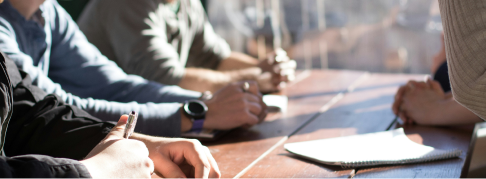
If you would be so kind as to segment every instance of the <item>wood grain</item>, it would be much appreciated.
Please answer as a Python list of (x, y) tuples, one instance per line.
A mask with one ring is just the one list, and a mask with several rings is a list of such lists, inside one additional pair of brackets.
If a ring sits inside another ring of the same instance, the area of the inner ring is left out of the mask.
[[(393, 101), (393, 97), (398, 87), (406, 82), (410, 79), (423, 79), (423, 75), (389, 75), (373, 74), (367, 79), (352, 92), (347, 94), (336, 104), (327, 111), (321, 114), (314, 120), (299, 131), (294, 135), (290, 137), (287, 143), (337, 137), (358, 134), (381, 131), (385, 130), (394, 118), (390, 108)], [(294, 156), (285, 151), (282, 145), (258, 163), (241, 178), (248, 178), (252, 177), (263, 178), (269, 177), (276, 178), (302, 178), (325, 177), (347, 177), (354, 171), (350, 170), (344, 170), (339, 167), (325, 165), (294, 157)]]
[(216, 160), (224, 178), (231, 178), (235, 176), (256, 159), (280, 140), (291, 133), (305, 122), (316, 114), (319, 108), (340, 92), (344, 91), (350, 84), (364, 74), (364, 72), (343, 71), (331, 70), (322, 71), (311, 71), (309, 76), (295, 84), (291, 84), (284, 90), (280, 93), (287, 95), (289, 100), (287, 113), (275, 114), (278, 116), (269, 116), (268, 121), (248, 129), (238, 129), (232, 131), (216, 142), (206, 143), (202, 143), (208, 146), (211, 152)]

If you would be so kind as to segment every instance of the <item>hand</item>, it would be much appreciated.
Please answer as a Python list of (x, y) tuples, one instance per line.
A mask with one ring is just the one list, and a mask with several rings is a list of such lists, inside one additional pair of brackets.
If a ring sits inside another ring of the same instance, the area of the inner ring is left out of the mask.
[[(405, 123), (410, 124), (414, 122), (418, 124), (425, 125), (429, 125), (438, 124), (437, 120), (441, 118), (437, 116), (441, 114), (441, 108), (443, 104), (448, 97), (443, 91), (439, 83), (428, 78), (427, 82), (420, 82), (410, 81), (402, 90), (402, 96), (400, 100), (399, 107), (400, 109), (398, 114)], [(399, 110), (396, 111), (396, 106), (394, 103), (394, 112)]]
[(392, 109), (395, 115), (399, 116), (403, 119), (401, 120), (406, 120), (405, 117), (406, 116), (400, 116), (402, 113), (403, 115), (402, 111), (401, 106), (403, 102), (404, 95), (411, 91), (417, 87), (425, 87), (424, 83), (421, 83), (416, 81), (410, 80), (412, 81), (407, 82), (407, 84), (400, 87), (399, 88), (394, 98), (395, 100), (392, 106)]
[(271, 92), (279, 90), (284, 86), (286, 82), (292, 81), (295, 77), (296, 62), (294, 60), (290, 60), (285, 51), (281, 49), (277, 49), (275, 53), (270, 55), (268, 59), (260, 62), (258, 66), (262, 69), (262, 73), (257, 80), (260, 87), (261, 91), (266, 92)]
[(218, 166), (207, 147), (203, 146), (198, 140), (153, 137), (140, 134), (134, 134), (133, 138), (144, 141), (148, 148), (150, 154), (149, 156), (153, 161), (155, 165), (155, 173), (164, 178), (220, 178), (221, 176)]
[(206, 114), (206, 118), (203, 128), (226, 130), (244, 126), (249, 127), (263, 121), (266, 116), (266, 105), (264, 104), (256, 82), (248, 81), (250, 87), (247, 92), (243, 92), (243, 86), (245, 82), (239, 82), (233, 83), (223, 88), (214, 94), (212, 99), (205, 101), (205, 102), (208, 107), (208, 111)]
[(128, 116), (124, 115), (119, 120), (117, 124), (105, 138), (87, 155), (86, 159), (81, 161), (87, 168), (93, 178), (150, 178), (151, 174), (154, 170), (154, 166), (152, 160), (148, 157), (149, 153), (145, 144), (139, 141), (130, 139), (124, 139), (123, 135)]

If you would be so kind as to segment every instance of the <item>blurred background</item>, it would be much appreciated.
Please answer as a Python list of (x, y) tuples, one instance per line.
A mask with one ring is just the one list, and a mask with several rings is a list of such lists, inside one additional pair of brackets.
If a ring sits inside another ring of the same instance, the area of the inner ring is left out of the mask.
[[(233, 50), (247, 53), (262, 59), (276, 47), (281, 47), (287, 51), (289, 56), (298, 62), (298, 69), (345, 69), (375, 72), (400, 73), (430, 73), (432, 58), (440, 50), (442, 26), (437, 0), (201, 0), (207, 12), (208, 17), (216, 32), (228, 41)], [(85, 5), (90, 0), (59, 0), (59, 2), (72, 16), (76, 20)]]
[(207, 0), (205, 4), (209, 19), (216, 32), (228, 41), (233, 50), (248, 53), (256, 57), (263, 58), (276, 47), (281, 47), (287, 51), (289, 56), (298, 62), (298, 69), (344, 69), (394, 73), (430, 73), (432, 58), (440, 50), (442, 26), (437, 0), (429, 0)]

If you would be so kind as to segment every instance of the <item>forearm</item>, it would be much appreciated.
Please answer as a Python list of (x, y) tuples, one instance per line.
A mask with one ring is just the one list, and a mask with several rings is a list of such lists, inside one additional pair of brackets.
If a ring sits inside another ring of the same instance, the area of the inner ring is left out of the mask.
[(250, 56), (243, 53), (237, 52), (232, 52), (230, 56), (227, 58), (221, 61), (217, 69), (219, 71), (225, 71), (242, 69), (254, 67), (258, 67), (257, 66), (259, 62), (258, 60)]
[(216, 71), (208, 69), (196, 68), (186, 68), (186, 72), (184, 76), (179, 84), (179, 86), (183, 88), (201, 92), (206, 91), (216, 92), (218, 90), (232, 82), (240, 81), (245, 80), (256, 80), (259, 75), (261, 74), (261, 70), (256, 67), (248, 68), (239, 70), (225, 71)]
[(448, 126), (453, 125), (461, 125), (472, 124), (483, 121), (479, 118), (479, 117), (469, 110), (460, 104), (452, 98), (450, 98), (440, 102), (442, 103), (437, 106), (440, 106), (440, 111), (436, 111), (435, 113), (436, 117), (433, 118), (433, 121), (434, 125)]
[(445, 41), (450, 78), (453, 93), (455, 99), (480, 117), (486, 120), (486, 107), (484, 101), (486, 101), (485, 84), (486, 86), (486, 77), (484, 74), (486, 71), (486, 62), (484, 58), (486, 54), (485, 48), (486, 40), (484, 37), (486, 19), (483, 18), (486, 14), (484, 2), (480, 0), (461, 1), (439, 0), (444, 29)]

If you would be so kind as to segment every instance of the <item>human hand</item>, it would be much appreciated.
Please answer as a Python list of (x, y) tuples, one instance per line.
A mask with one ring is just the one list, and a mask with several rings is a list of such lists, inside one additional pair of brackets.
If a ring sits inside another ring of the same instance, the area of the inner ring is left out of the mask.
[(153, 161), (155, 165), (155, 173), (160, 176), (166, 178), (220, 178), (221, 176), (218, 166), (207, 147), (203, 146), (198, 140), (174, 138), (165, 138), (148, 136), (140, 134), (134, 134), (133, 138), (144, 141), (148, 148), (150, 154), (149, 156)]
[(399, 116), (404, 120), (400, 115), (402, 110), (401, 111), (401, 106), (403, 102), (404, 95), (411, 91), (417, 87), (425, 88), (427, 86), (423, 83), (412, 80), (409, 80), (406, 85), (401, 86), (396, 93), (394, 98), (394, 102), (392, 106), (392, 109), (395, 115)]
[[(399, 103), (395, 101), (394, 106), (394, 112), (399, 115), (402, 120), (407, 124), (411, 124), (414, 122), (418, 124), (425, 125), (432, 125), (438, 122), (435, 120), (440, 120), (440, 117), (437, 116), (441, 114), (441, 106), (445, 101), (448, 97), (443, 91), (439, 83), (430, 79), (425, 82), (421, 82), (411, 81), (407, 84), (403, 93)], [(395, 107), (398, 106), (399, 110)], [(398, 103), (396, 106), (395, 103)]]
[(260, 87), (261, 91), (266, 92), (271, 92), (279, 90), (284, 87), (286, 83), (295, 79), (295, 74), (296, 64), (295, 60), (292, 60), (288, 57), (286, 52), (282, 49), (277, 49), (275, 53), (270, 55), (268, 59), (260, 62), (258, 66), (262, 69), (262, 73), (257, 80)]
[(128, 139), (123, 138), (125, 126), (127, 122), (128, 116), (124, 114), (119, 120), (117, 124), (105, 138), (89, 153), (85, 159), (79, 162), (84, 164), (93, 178), (150, 178), (151, 174), (154, 170), (154, 166), (152, 161), (149, 157), (149, 152), (144, 143), (136, 140)]
[(249, 87), (248, 91), (245, 92), (243, 88), (245, 82), (236, 82), (229, 85), (216, 92), (210, 100), (204, 101), (208, 107), (208, 110), (206, 114), (206, 119), (203, 126), (204, 128), (226, 130), (244, 126), (245, 127), (250, 127), (258, 123), (263, 121), (267, 113), (266, 106), (263, 102), (261, 94), (255, 81), (248, 81)]

